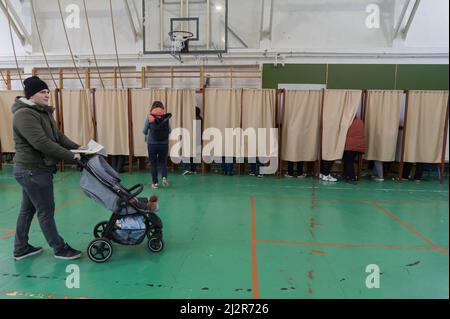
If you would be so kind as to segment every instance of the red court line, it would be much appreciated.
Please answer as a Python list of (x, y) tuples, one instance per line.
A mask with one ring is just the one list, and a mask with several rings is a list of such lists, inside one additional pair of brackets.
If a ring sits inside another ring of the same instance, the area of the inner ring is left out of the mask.
[[(73, 203), (77, 202), (83, 199), (83, 198), (84, 197), (80, 196), (55, 208), (55, 213), (60, 210), (68, 206)], [(6, 234), (0, 235), (0, 240), (4, 240), (8, 238), (13, 234), (15, 233), (16, 229), (6, 229), (0, 228), (0, 230), (5, 231), (8, 233)], [(35, 219), (33, 219), (32, 223), (34, 223)]]
[(69, 206), (69, 205), (82, 200), (83, 198), (84, 197), (80, 196), (76, 198), (59, 206), (55, 208), (55, 212), (56, 212), (68, 206)]
[(443, 254), (443, 255), (448, 256), (448, 252), (437, 246), (437, 245), (414, 229), (410, 226), (382, 207), (378, 205), (376, 201), (372, 201), (371, 204), (378, 209), (382, 211), (400, 224), (405, 227), (412, 232), (418, 237), (429, 244), (434, 248), (434, 250), (438, 251)]
[[(76, 198), (61, 205), (55, 208), (55, 213), (56, 213), (62, 209), (70, 205), (71, 204), (82, 200), (83, 198), (84, 197), (80, 196)], [(35, 219), (33, 219), (32, 223), (34, 223)]]
[(255, 299), (259, 299), (259, 294), (258, 273), (257, 265), (256, 244), (256, 226), (255, 209), (254, 198), (250, 196), (250, 201), (252, 212), (252, 235), (251, 244), (252, 266), (252, 278), (253, 298)]
[(7, 233), (0, 236), (0, 240), (4, 240), (9, 238), (10, 237), (14, 234), (16, 230), (14, 229), (6, 229), (0, 228), (0, 231), (3, 231)]
[(293, 245), (308, 246), (315, 247), (313, 246), (326, 247), (340, 247), (363, 248), (372, 248), (395, 249), (405, 249), (424, 250), (441, 251), (446, 251), (446, 249), (430, 247), (431, 246), (403, 246), (395, 245), (373, 244), (357, 244), (337, 243), (315, 242), (295, 242), (283, 241), (261, 240), (257, 240), (256, 243), (261, 244), (266, 244), (289, 245)]

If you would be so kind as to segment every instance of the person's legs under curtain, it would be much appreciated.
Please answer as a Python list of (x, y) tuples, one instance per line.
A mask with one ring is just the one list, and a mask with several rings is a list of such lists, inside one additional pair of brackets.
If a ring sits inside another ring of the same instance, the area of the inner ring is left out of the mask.
[(375, 178), (375, 179), (379, 180), (383, 180), (384, 178), (384, 171), (383, 162), (379, 161), (374, 161), (374, 166), (372, 171)]
[(402, 178), (406, 180), (409, 179), (409, 175), (410, 176), (413, 165), (414, 164), (410, 163), (405, 162), (403, 166), (403, 173)]
[(352, 151), (345, 151), (343, 156), (344, 172), (344, 178), (351, 181), (356, 181), (356, 178), (354, 164), (357, 153)]
[(415, 172), (414, 179), (416, 182), (420, 182), (422, 180), (424, 168), (425, 165), (422, 163), (416, 163), (416, 168)]

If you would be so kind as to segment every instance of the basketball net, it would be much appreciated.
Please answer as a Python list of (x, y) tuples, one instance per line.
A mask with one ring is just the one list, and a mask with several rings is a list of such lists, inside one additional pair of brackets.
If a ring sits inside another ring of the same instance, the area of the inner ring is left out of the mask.
[(181, 52), (184, 49), (185, 45), (185, 41), (188, 40), (188, 39), (183, 36), (185, 35), (179, 34), (173, 34), (171, 41), (171, 53), (174, 54)]

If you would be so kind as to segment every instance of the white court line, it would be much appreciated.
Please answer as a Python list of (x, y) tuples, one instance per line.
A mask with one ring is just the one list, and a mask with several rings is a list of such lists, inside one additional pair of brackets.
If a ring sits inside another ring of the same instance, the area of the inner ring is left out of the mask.
[[(319, 189), (336, 190), (367, 191), (392, 192), (414, 192), (435, 193), (449, 193), (449, 191), (428, 190), (424, 190), (402, 189), (372, 189), (358, 188), (354, 188), (348, 187), (350, 188), (328, 187), (323, 187), (323, 185), (319, 185), (315, 187)], [(282, 188), (304, 189), (311, 189), (314, 187), (304, 186), (284, 186), (280, 185), (275, 187)], [(241, 185), (239, 186), (252, 187), (256, 187), (261, 185)]]

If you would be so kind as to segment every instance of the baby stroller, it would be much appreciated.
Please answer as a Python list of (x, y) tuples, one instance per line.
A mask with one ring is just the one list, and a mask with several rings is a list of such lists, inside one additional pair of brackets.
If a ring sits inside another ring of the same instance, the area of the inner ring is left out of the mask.
[(87, 254), (92, 261), (99, 263), (103, 263), (110, 259), (113, 253), (113, 249), (112, 242), (128, 246), (141, 244), (147, 236), (148, 240), (148, 248), (153, 252), (157, 253), (162, 251), (164, 246), (162, 231), (162, 221), (155, 213), (159, 209), (157, 208), (152, 212), (147, 205), (147, 199), (137, 197), (143, 190), (144, 186), (139, 184), (127, 189), (120, 184), (121, 181), (116, 171), (109, 165), (104, 157), (99, 155), (95, 155), (91, 157), (83, 156), (79, 162), (82, 169), (82, 174), (80, 182), (80, 186), (86, 195), (114, 213), (109, 220), (98, 223), (94, 228), (93, 234), (95, 238), (89, 245), (87, 249)]

